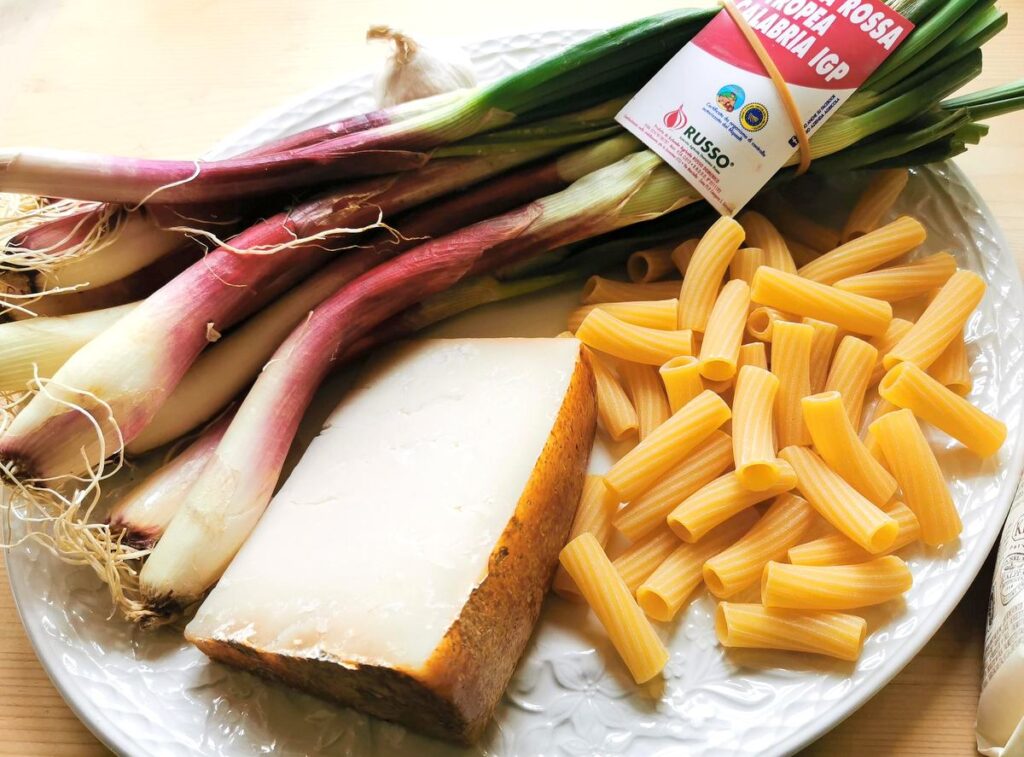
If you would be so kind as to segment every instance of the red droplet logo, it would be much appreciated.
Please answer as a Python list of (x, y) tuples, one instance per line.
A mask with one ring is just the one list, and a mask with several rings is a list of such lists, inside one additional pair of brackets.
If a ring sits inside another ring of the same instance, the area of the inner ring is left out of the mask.
[(663, 121), (666, 127), (670, 129), (676, 130), (684, 128), (687, 124), (688, 120), (682, 105), (677, 109), (664, 114)]

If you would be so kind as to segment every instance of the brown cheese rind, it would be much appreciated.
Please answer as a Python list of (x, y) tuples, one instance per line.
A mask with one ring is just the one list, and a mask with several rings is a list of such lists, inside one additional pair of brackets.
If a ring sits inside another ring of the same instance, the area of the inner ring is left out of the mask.
[(392, 720), (429, 735), (468, 744), (481, 737), (531, 635), (557, 563), (557, 554), (567, 539), (584, 480), (595, 430), (596, 414), (593, 374), (581, 353), (553, 428), (510, 520), (490, 556), (487, 577), (475, 588), (459, 615), (421, 671), (404, 671), (383, 666), (351, 664), (328, 655), (316, 658), (266, 651), (226, 638), (191, 638), (198, 648), (212, 658), (292, 685), (384, 719)]

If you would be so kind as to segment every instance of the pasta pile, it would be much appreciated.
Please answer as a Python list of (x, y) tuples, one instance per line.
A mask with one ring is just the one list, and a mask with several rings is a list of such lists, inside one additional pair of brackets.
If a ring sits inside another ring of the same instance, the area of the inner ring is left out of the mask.
[[(702, 583), (717, 600), (716, 635), (725, 647), (771, 648), (827, 655), (852, 662), (860, 656), (866, 634), (866, 619), (848, 611), (898, 599), (913, 583), (907, 564), (892, 553), (915, 541), (935, 547), (956, 541), (962, 525), (938, 463), (919, 422), (935, 426), (980, 456), (993, 455), (1005, 440), (1006, 427), (963, 399), (973, 388), (963, 328), (984, 295), (985, 283), (944, 252), (908, 262), (898, 260), (926, 240), (923, 224), (909, 216), (881, 224), (908, 180), (906, 171), (879, 171), (838, 234), (786, 208), (757, 212), (717, 220), (702, 239), (635, 254), (628, 268), (632, 284), (593, 277), (583, 292), (583, 305), (569, 317), (569, 328), (587, 347), (596, 378), (600, 425), (613, 440), (637, 442), (604, 476), (589, 476), (553, 586), (558, 595), (588, 602), (638, 684), (660, 673), (669, 656), (649, 620), (671, 621)], [(630, 542), (613, 558), (605, 550), (616, 530)], [(865, 422), (865, 401), (874, 386), (880, 398)], [(681, 272), (682, 281), (661, 278)]]

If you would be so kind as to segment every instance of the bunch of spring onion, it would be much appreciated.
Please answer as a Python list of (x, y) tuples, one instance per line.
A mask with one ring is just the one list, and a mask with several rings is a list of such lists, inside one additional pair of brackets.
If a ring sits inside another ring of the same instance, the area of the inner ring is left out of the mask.
[[(645, 19), (593, 38), (493, 85), (320, 127), (240, 158), (210, 163), (143, 161), (21, 152), (0, 160), (0, 190), (67, 196), (102, 207), (146, 201), (145, 207), (216, 207), (246, 196), (298, 192), (298, 202), (246, 228), (145, 298), (114, 313), (79, 313), (54, 330), (68, 334), (0, 376), (3, 387), (27, 380), (34, 389), (0, 439), (0, 466), (26, 497), (97, 483), (110, 456), (153, 449), (216, 416), (236, 396), (242, 397), (232, 416), (208, 429), (175, 470), (188, 470), (188, 487), (175, 489), (183, 474), (168, 470), (161, 486), (175, 500), (134, 537), (130, 528), (109, 532), (103, 545), (127, 613), (141, 620), (174, 613), (198, 599), (216, 581), (268, 504), (300, 421), (323, 378), (350, 357), (462, 307), (576, 277), (604, 259), (587, 241), (605, 235), (610, 244), (635, 226), (638, 238), (661, 232), (701, 198), (685, 181), (613, 125), (610, 115), (708, 20), (712, 12), (686, 10)], [(892, 0), (917, 26), (900, 48), (811, 140), (814, 172), (924, 163), (953, 156), (985, 135), (979, 120), (1024, 106), (1024, 90), (1017, 85), (943, 101), (981, 71), (980, 46), (1006, 24), (990, 0)], [(554, 255), (565, 265), (518, 281), (502, 281), (497, 275)], [(126, 532), (134, 545), (153, 550), (134, 552), (120, 538)], [(140, 574), (131, 558), (148, 555)], [(128, 523), (122, 511), (107, 529)], [(202, 457), (201, 471), (184, 463)], [(776, 183), (793, 175), (785, 168)]]

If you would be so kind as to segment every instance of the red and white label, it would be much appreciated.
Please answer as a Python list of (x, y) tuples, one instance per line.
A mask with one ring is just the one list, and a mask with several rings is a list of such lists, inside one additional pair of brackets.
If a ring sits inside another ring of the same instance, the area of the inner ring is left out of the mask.
[[(762, 63), (728, 13), (722, 11), (620, 111), (616, 120), (689, 180), (718, 211), (729, 216), (740, 210), (792, 157), (798, 144), (781, 96)], [(737, 0), (736, 6), (763, 43), (786, 82), (809, 135), (819, 129), (913, 30), (912, 23), (880, 2), (853, 0)]]

